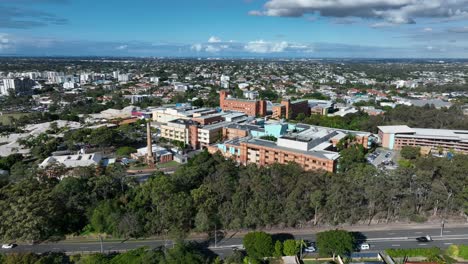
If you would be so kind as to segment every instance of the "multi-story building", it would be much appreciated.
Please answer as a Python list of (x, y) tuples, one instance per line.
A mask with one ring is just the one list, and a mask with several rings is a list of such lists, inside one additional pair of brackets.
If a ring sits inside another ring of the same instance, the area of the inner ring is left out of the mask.
[(327, 115), (334, 109), (334, 105), (335, 105), (333, 101), (321, 100), (308, 100), (308, 103), (310, 108), (311, 114), (320, 115)]
[(3, 79), (3, 84), (2, 88), (0, 92), (3, 95), (9, 95), (11, 91), (18, 95), (26, 95), (31, 94), (33, 86), (34, 87), (36, 83), (36, 82), (28, 78), (15, 78), (13, 79)]
[(182, 142), (186, 144), (186, 145), (190, 144), (191, 139), (190, 138), (190, 126), (196, 125), (196, 123), (190, 120), (181, 119), (178, 119), (167, 122), (167, 123), (160, 126), (161, 133), (161, 137), (166, 139), (171, 140)]
[(306, 116), (310, 116), (310, 110), (309, 105), (307, 100), (299, 100), (291, 102), (290, 100), (281, 100), (283, 101), (279, 104), (274, 104), (272, 108), (272, 118), (277, 118), (277, 119), (281, 118), (294, 119), (298, 114), (302, 113)]
[(230, 98), (227, 91), (220, 91), (220, 106), (223, 111), (235, 111), (242, 112), (250, 116), (266, 116), (266, 101), (262, 100), (252, 100), (240, 99)]
[(195, 149), (201, 148), (205, 148), (212, 144), (216, 142), (221, 142), (223, 139), (223, 128), (231, 124), (231, 122), (220, 122), (222, 123), (217, 123), (209, 125), (201, 126), (203, 125), (194, 125), (190, 126), (190, 145)]
[[(312, 126), (300, 124), (298, 125), (292, 125), (290, 129), (288, 124), (284, 125), (280, 123), (275, 125), (268, 129), (264, 129), (263, 133), (258, 133), (258, 135), (270, 135), (277, 132), (277, 141), (264, 140), (256, 137), (254, 132), (263, 132), (254, 126), (233, 124), (224, 128), (223, 135), (227, 141), (214, 145), (209, 146), (208, 149), (211, 153), (220, 152), (223, 156), (234, 159), (241, 164), (249, 164), (254, 163), (260, 166), (271, 165), (275, 163), (285, 164), (289, 162), (297, 162), (304, 170), (322, 170), (333, 172), (336, 170), (340, 155), (336, 151), (336, 147), (339, 141), (349, 135), (354, 135), (356, 143), (361, 144), (366, 148), (370, 147), (372, 142), (375, 140), (371, 133), (356, 131), (341, 130), (329, 128)], [(288, 128), (287, 134), (282, 130)]]
[(183, 119), (188, 120), (194, 117), (198, 118), (202, 116), (216, 113), (216, 109), (202, 108), (192, 109), (192, 107), (184, 107), (170, 108), (162, 107), (153, 111), (153, 121), (164, 123), (177, 119)]
[(117, 79), (118, 79), (119, 82), (128, 82), (132, 78), (130, 74), (119, 74)]
[(217, 114), (202, 115), (198, 115), (193, 117), (192, 120), (198, 123), (203, 126), (221, 122), (225, 121), (224, 114), (220, 113), (215, 113)]
[(468, 130), (462, 130), (433, 129), (411, 128), (405, 125), (398, 126), (379, 126), (379, 137), (381, 141), (381, 145), (385, 148), (399, 150), (404, 146), (425, 147), (431, 148), (433, 150), (443, 149), (445, 151), (454, 151), (466, 154), (468, 154)]

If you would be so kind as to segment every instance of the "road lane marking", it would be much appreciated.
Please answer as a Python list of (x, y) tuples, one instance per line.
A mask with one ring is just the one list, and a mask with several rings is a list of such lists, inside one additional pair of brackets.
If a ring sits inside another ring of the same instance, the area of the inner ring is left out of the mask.
[(424, 232), (415, 232), (415, 234), (422, 234)]
[(398, 244), (395, 244), (390, 246), (394, 247), (400, 247), (400, 245)]
[(445, 233), (451, 233), (453, 231), (448, 230), (444, 230)]
[(444, 243), (444, 245), (452, 245), (454, 243), (447, 242), (449, 243)]
[(426, 246), (428, 244), (418, 244), (421, 246)]
[(396, 233), (391, 232), (387, 234), (391, 235), (394, 235)]

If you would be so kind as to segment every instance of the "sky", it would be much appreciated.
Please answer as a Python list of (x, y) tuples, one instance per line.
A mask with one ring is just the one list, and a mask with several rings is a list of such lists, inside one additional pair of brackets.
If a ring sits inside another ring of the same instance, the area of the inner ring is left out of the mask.
[(252, 57), (339, 58), (468, 58), (468, 0), (168, 0), (0, 0), (0, 56), (96, 56), (175, 57)]

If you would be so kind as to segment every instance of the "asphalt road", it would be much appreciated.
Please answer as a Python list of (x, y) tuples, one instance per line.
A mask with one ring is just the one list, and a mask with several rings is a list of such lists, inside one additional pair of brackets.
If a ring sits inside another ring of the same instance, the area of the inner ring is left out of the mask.
[[(360, 233), (364, 240), (371, 245), (369, 252), (379, 251), (389, 248), (412, 248), (435, 247), (446, 248), (452, 244), (468, 244), (468, 225), (460, 227), (452, 228), (447, 226), (444, 230), (444, 235), (440, 237), (440, 228), (418, 229), (402, 229), (362, 231)], [(100, 252), (101, 248), (100, 242), (96, 240), (95, 242), (84, 242), (62, 241), (54, 243), (47, 243), (32, 245), (20, 245), (13, 249), (0, 249), (0, 252), (31, 252), (40, 253), (53, 251), (56, 252), (65, 252), (70, 254), (74, 254), (96, 252)], [(141, 247), (155, 248), (164, 246), (169, 247), (173, 247), (173, 242), (168, 240), (127, 240), (129, 241), (108, 242), (104, 241), (103, 246), (103, 252), (124, 251)], [(230, 254), (234, 248), (240, 247), (242, 243), (242, 238), (235, 236), (231, 238), (218, 238), (218, 242), (215, 246), (213, 241), (194, 240), (200, 243), (206, 248), (223, 257)], [(315, 234), (311, 233), (307, 234), (293, 236), (289, 234), (280, 234), (284, 238), (307, 239), (305, 240), (315, 241)], [(415, 238), (420, 236), (431, 235), (434, 241), (426, 243), (417, 242)]]

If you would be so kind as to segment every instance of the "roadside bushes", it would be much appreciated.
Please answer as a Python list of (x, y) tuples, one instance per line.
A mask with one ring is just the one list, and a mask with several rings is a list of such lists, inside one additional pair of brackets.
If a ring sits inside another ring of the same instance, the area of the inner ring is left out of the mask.
[(447, 255), (448, 255), (451, 257), (458, 258), (456, 257), (461, 258), (467, 260), (468, 260), (468, 245), (451, 245), (446, 251)]
[(458, 257), (462, 258), (466, 260), (468, 260), (468, 245), (459, 245), (458, 248), (459, 248), (459, 252)]
[(389, 256), (396, 258), (411, 257), (426, 257), (428, 258), (440, 255), (442, 253), (440, 249), (436, 247), (431, 247), (433, 248), (424, 248), (404, 249), (387, 249), (386, 252)]

